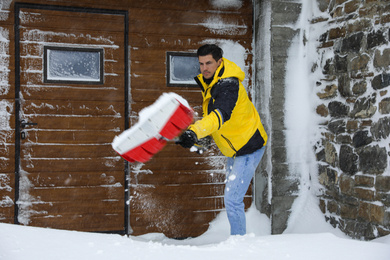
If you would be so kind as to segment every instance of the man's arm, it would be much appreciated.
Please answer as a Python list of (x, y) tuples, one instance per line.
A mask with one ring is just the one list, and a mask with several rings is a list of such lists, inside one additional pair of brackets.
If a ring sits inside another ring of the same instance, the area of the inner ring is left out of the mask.
[(226, 121), (227, 122), (230, 118), (233, 110), (236, 105), (238, 98), (239, 86), (239, 82), (237, 78), (227, 78), (219, 81), (212, 89), (211, 96), (212, 94), (212, 104), (209, 104), (209, 114), (202, 119), (197, 121), (188, 128), (193, 131), (194, 131), (198, 139), (205, 137), (220, 129)]

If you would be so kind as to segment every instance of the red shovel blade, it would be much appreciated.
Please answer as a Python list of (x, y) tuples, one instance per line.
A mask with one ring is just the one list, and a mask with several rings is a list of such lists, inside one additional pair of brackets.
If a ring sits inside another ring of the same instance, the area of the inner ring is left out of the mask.
[(163, 94), (163, 98), (156, 101), (151, 110), (144, 114), (142, 122), (123, 132), (112, 144), (113, 148), (126, 160), (130, 162), (146, 162), (151, 159), (153, 155), (163, 149), (167, 142), (166, 139), (170, 140), (173, 139), (180, 134), (182, 130), (186, 129), (191, 123), (193, 119), (193, 110), (189, 107), (181, 103), (177, 95), (173, 93)]

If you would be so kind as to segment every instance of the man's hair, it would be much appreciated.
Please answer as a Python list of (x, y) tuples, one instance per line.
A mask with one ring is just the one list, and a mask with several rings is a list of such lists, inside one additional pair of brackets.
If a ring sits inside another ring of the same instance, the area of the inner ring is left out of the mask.
[(197, 51), (197, 56), (205, 56), (211, 54), (213, 58), (217, 61), (223, 57), (223, 50), (218, 46), (214, 44), (208, 44), (201, 46)]

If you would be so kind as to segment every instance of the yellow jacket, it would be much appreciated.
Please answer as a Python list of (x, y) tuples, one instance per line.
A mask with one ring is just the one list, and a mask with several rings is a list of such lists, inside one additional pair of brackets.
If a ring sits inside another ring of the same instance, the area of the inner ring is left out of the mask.
[(211, 135), (219, 148), (224, 155), (228, 157), (234, 157), (252, 153), (265, 145), (267, 141), (267, 135), (262, 124), (258, 113), (253, 104), (249, 99), (246, 91), (242, 83), (245, 77), (245, 73), (234, 63), (224, 58), (222, 62), (215, 73), (213, 80), (208, 86), (205, 82), (201, 73), (195, 79), (202, 90), (203, 102), (203, 118), (190, 125), (189, 129), (195, 132), (198, 139)]

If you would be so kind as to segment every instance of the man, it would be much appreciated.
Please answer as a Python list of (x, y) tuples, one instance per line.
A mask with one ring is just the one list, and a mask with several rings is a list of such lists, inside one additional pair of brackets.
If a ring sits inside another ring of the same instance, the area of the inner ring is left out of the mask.
[(267, 141), (267, 135), (262, 124), (258, 113), (250, 100), (242, 83), (246, 74), (234, 63), (222, 57), (223, 53), (221, 48), (213, 44), (206, 44), (198, 49), (197, 54), (201, 73), (195, 79), (202, 90), (203, 102), (203, 118), (191, 125), (180, 137), (177, 143), (186, 148), (190, 148), (201, 139), (211, 135), (221, 152), (228, 157), (226, 168), (226, 181), (224, 199), (225, 206), (231, 228), (231, 235), (246, 235), (246, 221), (243, 200), (256, 169), (264, 153), (265, 145)]

